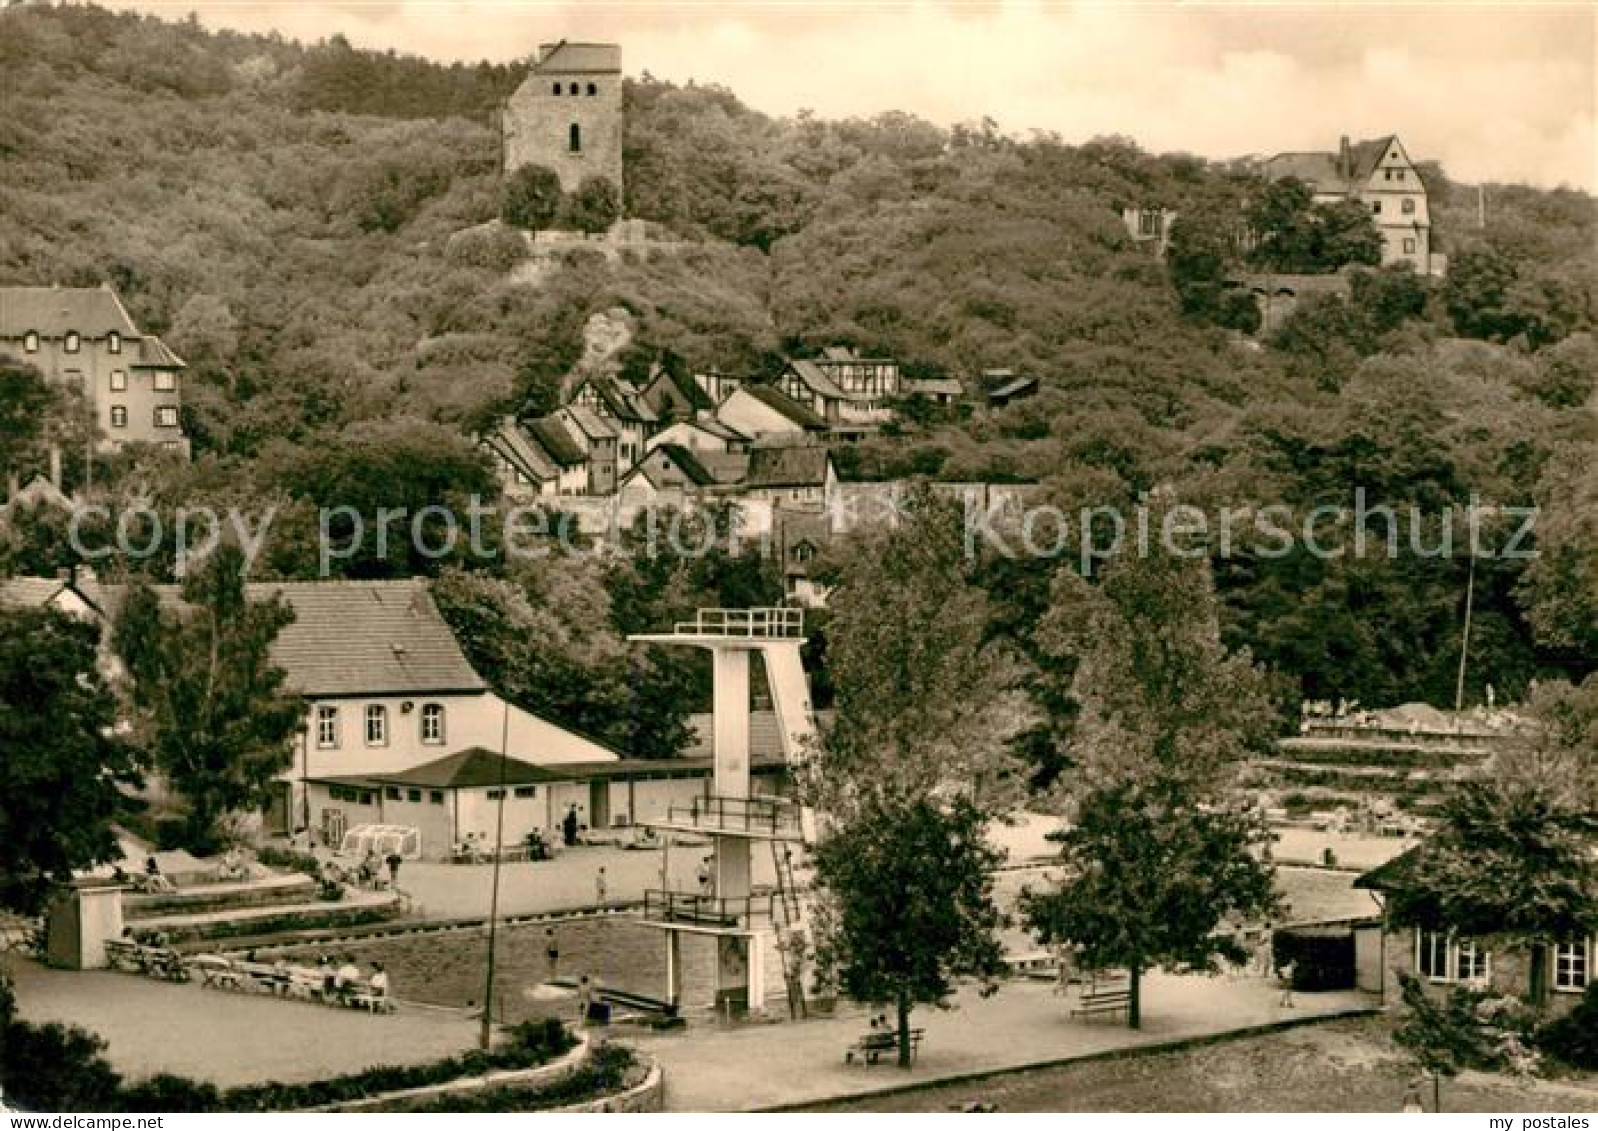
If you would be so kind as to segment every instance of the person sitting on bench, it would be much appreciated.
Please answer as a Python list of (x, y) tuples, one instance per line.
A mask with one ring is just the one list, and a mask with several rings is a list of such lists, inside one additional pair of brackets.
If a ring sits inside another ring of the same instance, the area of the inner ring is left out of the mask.
[(368, 988), (372, 997), (381, 1001), (387, 999), (389, 992), (389, 978), (384, 967), (381, 963), (374, 963), (374, 971), (368, 982)]
[(175, 888), (171, 881), (162, 873), (159, 863), (154, 855), (148, 855), (145, 865), (144, 889), (149, 892), (173, 892)]
[(342, 1000), (347, 1001), (359, 990), (362, 982), (362, 974), (352, 955), (346, 955), (334, 975), (333, 986), (335, 994)]

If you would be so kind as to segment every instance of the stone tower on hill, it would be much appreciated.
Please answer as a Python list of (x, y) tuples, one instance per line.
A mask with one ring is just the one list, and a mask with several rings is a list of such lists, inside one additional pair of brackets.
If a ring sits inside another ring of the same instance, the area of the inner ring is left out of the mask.
[(542, 45), (529, 75), (507, 102), (502, 121), (505, 174), (532, 163), (555, 170), (565, 191), (573, 191), (588, 176), (602, 176), (613, 182), (620, 194), (623, 190), (623, 128), (621, 48), (615, 44), (562, 42)]

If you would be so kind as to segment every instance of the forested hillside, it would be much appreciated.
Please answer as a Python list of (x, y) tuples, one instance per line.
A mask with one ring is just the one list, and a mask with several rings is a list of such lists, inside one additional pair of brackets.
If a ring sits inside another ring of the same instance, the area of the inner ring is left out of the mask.
[[(918, 375), (1007, 367), (1038, 375), (1042, 394), (1001, 411), (920, 426), (839, 454), (846, 475), (1035, 480), (1071, 506), (1122, 504), (1161, 484), (1204, 506), (1350, 504), (1357, 484), (1375, 505), (1543, 504), (1541, 562), (1483, 562), (1477, 580), (1471, 680), (1514, 696), (1537, 674), (1582, 675), (1597, 650), (1598, 533), (1581, 502), (1595, 497), (1594, 200), (1580, 193), (1488, 185), (1486, 228), (1477, 227), (1477, 191), (1430, 172), (1439, 241), (1454, 263), (1446, 283), (1374, 272), (1349, 297), (1309, 305), (1263, 347), (1186, 311), (1163, 263), (1134, 248), (1117, 214), (1124, 205), (1164, 206), (1196, 219), (1239, 207), (1250, 172), (1182, 155), (1151, 156), (1125, 140), (1013, 139), (989, 121), (947, 131), (899, 113), (854, 121), (772, 120), (720, 88), (631, 80), (626, 91), (627, 210), (701, 246), (619, 259), (578, 252), (536, 284), (511, 282), (503, 246), (449, 237), (498, 214), (496, 107), (522, 77), (518, 66), (449, 67), (327, 43), (313, 47), (75, 6), (9, 9), (0, 18), (6, 113), (0, 119), (0, 283), (114, 284), (138, 320), (188, 360), (185, 423), (197, 456), (189, 466), (117, 461), (99, 482), (140, 486), (170, 507), (188, 499), (276, 499), (304, 509), (380, 488), (427, 500), (444, 483), (464, 494), (487, 481), (466, 436), (492, 414), (549, 403), (593, 313), (622, 306), (636, 322), (633, 360), (671, 351), (693, 365), (759, 375), (782, 354), (842, 342), (893, 353)], [(1451, 702), (1467, 566), (1462, 556), (1353, 561), (1293, 556), (1217, 560), (1232, 635), (1277, 668), (1294, 693)], [(996, 590), (1022, 647), (1048, 587), (1046, 569), (1000, 568)], [(716, 583), (699, 574), (643, 586), (682, 604)], [(289, 546), (268, 567), (298, 573), (309, 559)], [(396, 573), (449, 565), (406, 560)], [(13, 545), (13, 565), (40, 563)]]

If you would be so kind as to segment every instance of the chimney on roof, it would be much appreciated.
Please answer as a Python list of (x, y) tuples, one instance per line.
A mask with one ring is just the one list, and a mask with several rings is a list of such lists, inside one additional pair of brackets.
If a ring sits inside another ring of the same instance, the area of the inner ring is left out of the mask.
[(1353, 174), (1353, 161), (1350, 140), (1347, 135), (1342, 135), (1340, 141), (1338, 168), (1339, 172), (1345, 179), (1352, 178)]

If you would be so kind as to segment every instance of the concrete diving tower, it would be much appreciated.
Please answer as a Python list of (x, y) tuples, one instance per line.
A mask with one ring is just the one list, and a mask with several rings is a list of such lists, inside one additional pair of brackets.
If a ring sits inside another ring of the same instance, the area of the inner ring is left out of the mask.
[[(775, 607), (740, 609), (700, 609), (692, 621), (676, 623), (670, 633), (630, 635), (630, 642), (704, 648), (713, 658), (712, 792), (686, 806), (672, 805), (665, 817), (648, 822), (654, 828), (708, 836), (712, 843), (714, 887), (710, 892), (646, 891), (643, 922), (667, 932), (668, 999), (677, 1001), (682, 983), (680, 941), (682, 932), (713, 936), (718, 940), (716, 1007), (734, 1013), (762, 1009), (766, 986), (762, 940), (774, 934), (793, 1013), (803, 1012), (802, 984), (798, 973), (802, 909), (794, 889), (790, 845), (805, 840), (810, 818), (793, 799), (750, 794), (750, 655), (759, 651), (767, 675), (786, 762), (797, 760), (816, 730), (800, 650), (804, 642), (802, 608)], [(751, 892), (751, 847), (756, 841), (770, 844), (777, 876), (776, 892)]]

